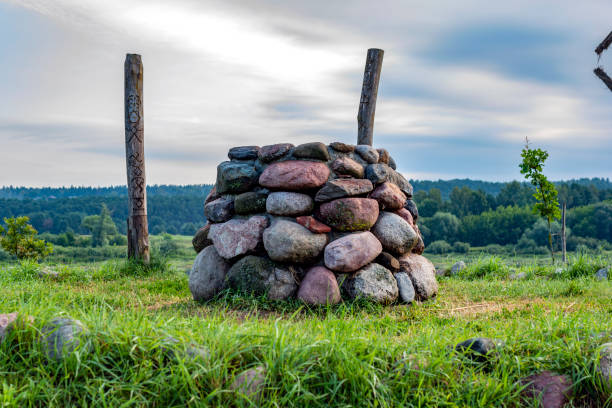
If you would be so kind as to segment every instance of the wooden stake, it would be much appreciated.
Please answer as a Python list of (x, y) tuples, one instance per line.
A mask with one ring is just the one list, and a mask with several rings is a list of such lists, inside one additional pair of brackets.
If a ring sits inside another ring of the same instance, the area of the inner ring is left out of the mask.
[(124, 67), (125, 107), (125, 136), (128, 192), (129, 200), (129, 214), (127, 222), (128, 226), (127, 236), (128, 240), (128, 258), (140, 259), (146, 263), (150, 262), (147, 212), (144, 141), (143, 94), (143, 68), (141, 56), (137, 54), (127, 54)]
[(358, 114), (358, 144), (373, 145), (373, 129), (377, 95), (383, 59), (384, 51), (380, 49), (369, 49), (367, 53), (362, 90)]
[(562, 263), (566, 263), (567, 259), (566, 258), (566, 203), (564, 202), (562, 206), (562, 229), (561, 233), (562, 245)]

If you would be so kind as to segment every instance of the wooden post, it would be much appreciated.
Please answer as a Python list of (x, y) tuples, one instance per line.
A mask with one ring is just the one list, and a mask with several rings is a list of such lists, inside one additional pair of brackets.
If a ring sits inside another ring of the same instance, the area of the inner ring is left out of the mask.
[(561, 233), (562, 245), (562, 263), (566, 263), (567, 259), (566, 258), (566, 203), (564, 202), (562, 206), (562, 229)]
[(384, 51), (380, 49), (369, 49), (367, 53), (363, 82), (358, 115), (358, 144), (373, 145), (373, 129), (377, 95), (383, 59)]
[(141, 56), (137, 54), (127, 54), (124, 67), (125, 107), (125, 136), (128, 192), (129, 202), (129, 210), (127, 223), (128, 227), (127, 235), (128, 243), (128, 258), (140, 259), (147, 264), (150, 260), (147, 213), (144, 143), (143, 92), (143, 68)]

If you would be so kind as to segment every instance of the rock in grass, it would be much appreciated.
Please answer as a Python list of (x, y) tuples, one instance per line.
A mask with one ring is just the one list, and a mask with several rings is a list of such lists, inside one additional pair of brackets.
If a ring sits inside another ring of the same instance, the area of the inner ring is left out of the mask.
[(316, 213), (316, 217), (324, 223), (334, 228), (339, 231), (362, 231), (369, 230), (374, 224), (378, 218), (379, 210), (378, 204), (374, 199), (364, 198), (350, 197), (338, 199), (322, 204)]
[(261, 399), (265, 385), (266, 379), (266, 369), (262, 364), (253, 368), (245, 370), (236, 376), (230, 385), (230, 389), (236, 393), (246, 397), (257, 404)]
[(375, 263), (371, 263), (357, 271), (354, 275), (346, 279), (343, 285), (349, 298), (353, 299), (362, 298), (378, 303), (385, 304), (389, 304), (395, 301), (398, 296), (398, 289), (397, 282), (392, 273), (387, 269), (380, 265)]
[(605, 390), (609, 396), (612, 396), (612, 343), (604, 343), (600, 348), (598, 352), (597, 373)]
[(326, 234), (316, 234), (312, 232), (298, 223), (282, 219), (278, 219), (273, 221), (271, 226), (263, 231), (263, 240), (264, 246), (269, 256), (272, 260), (280, 262), (303, 263), (311, 261), (318, 257), (327, 243), (327, 238)]
[(207, 204), (205, 204), (204, 211), (207, 220), (211, 222), (218, 223), (224, 222), (230, 219), (234, 214), (234, 201), (231, 199), (222, 197), (210, 202)]
[(265, 212), (266, 208), (266, 201), (268, 194), (264, 192), (254, 192), (249, 192), (243, 193), (235, 197), (234, 202), (234, 209), (237, 214), (242, 214), (242, 215)]
[(297, 216), (311, 213), (314, 207), (314, 201), (309, 195), (296, 192), (286, 192), (273, 192), (268, 195), (266, 202), (266, 211), (270, 214), (281, 216)]
[(258, 247), (262, 241), (262, 235), (264, 230), (268, 224), (267, 218), (263, 216), (253, 216), (247, 219), (232, 219), (224, 223), (211, 225), (209, 236), (220, 256), (226, 259), (234, 259), (242, 255), (254, 252)]
[(2, 343), (7, 336), (10, 331), (11, 331), (14, 324), (17, 319), (17, 313), (12, 313), (8, 314), (0, 314), (0, 343)]
[(501, 346), (500, 342), (488, 338), (478, 337), (476, 338), (471, 338), (456, 345), (455, 349), (476, 361), (484, 362), (496, 355), (496, 349)]
[(224, 288), (226, 275), (231, 265), (225, 259), (220, 256), (214, 246), (212, 245), (207, 247), (199, 253), (194, 262), (189, 278), (189, 288), (195, 301), (202, 301), (211, 299)]
[(259, 184), (264, 187), (277, 190), (300, 191), (320, 187), (326, 182), (330, 174), (330, 170), (326, 164), (321, 162), (290, 160), (291, 161), (275, 162), (267, 166), (259, 178)]
[(310, 269), (306, 274), (300, 285), (297, 295), (298, 299), (308, 304), (315, 305), (336, 304), (341, 301), (340, 291), (334, 274), (327, 268), (321, 266), (317, 266)]
[(257, 184), (258, 174), (253, 165), (244, 163), (226, 161), (221, 163), (217, 167), (217, 171), (216, 190), (219, 195), (227, 194), (236, 194), (248, 191), (255, 187)]
[(267, 258), (249, 255), (241, 259), (232, 266), (229, 270), (226, 277), (227, 283), (231, 288), (241, 292), (250, 293), (257, 295), (266, 295), (273, 300), (283, 300), (293, 296), (297, 288), (297, 283), (295, 277), (299, 273), (293, 265), (284, 265), (274, 262)]
[(54, 318), (42, 328), (42, 342), (46, 356), (50, 359), (59, 361), (64, 359), (77, 350), (84, 352), (89, 352), (89, 345), (86, 341), (85, 337), (86, 331), (83, 325), (80, 321), (69, 318)]
[(544, 371), (524, 378), (520, 381), (522, 385), (526, 385), (526, 387), (522, 392), (523, 397), (532, 400), (539, 400), (541, 408), (562, 408), (568, 401), (571, 395), (572, 385), (571, 379), (567, 376), (558, 374), (548, 371)]
[(459, 261), (452, 265), (451, 270), (451, 275), (456, 275), (467, 267), (464, 261)]
[(325, 247), (324, 256), (324, 261), (327, 268), (339, 272), (353, 272), (373, 261), (379, 255), (382, 250), (382, 246), (373, 234), (367, 230), (363, 232), (350, 234), (346, 236), (333, 241)]
[(410, 252), (416, 244), (418, 240), (418, 236), (414, 229), (401, 217), (393, 213), (382, 211), (379, 216), (378, 219), (372, 228), (372, 232), (381, 243), (385, 251), (400, 255)]
[(194, 236), (192, 240), (192, 244), (195, 251), (199, 253), (206, 247), (213, 244), (212, 241), (208, 237), (210, 229), (210, 223), (207, 224), (198, 230)]
[(315, 202), (325, 202), (340, 198), (355, 196), (366, 194), (372, 191), (373, 187), (372, 183), (366, 179), (335, 179), (327, 182), (317, 193), (315, 197)]
[(293, 156), (297, 158), (311, 159), (318, 160), (326, 161), (331, 160), (326, 145), (320, 142), (313, 142), (299, 145), (293, 149)]
[(234, 147), (229, 150), (228, 155), (229, 159), (242, 160), (253, 160), (257, 159), (260, 148), (257, 146), (241, 146), (237, 147)]
[(396, 278), (398, 288), (399, 296), (399, 300), (404, 303), (412, 303), (415, 299), (415, 293), (414, 288), (410, 279), (408, 275), (404, 272), (399, 272), (394, 274), (395, 280)]
[(596, 272), (595, 277), (598, 280), (604, 280), (608, 279), (608, 268), (601, 268)]
[(410, 253), (402, 256), (398, 259), (400, 263), (400, 271), (406, 272), (410, 278), (414, 287), (417, 300), (424, 301), (436, 296), (438, 289), (438, 285), (436, 279), (436, 274), (434, 265), (426, 258), (417, 254)]

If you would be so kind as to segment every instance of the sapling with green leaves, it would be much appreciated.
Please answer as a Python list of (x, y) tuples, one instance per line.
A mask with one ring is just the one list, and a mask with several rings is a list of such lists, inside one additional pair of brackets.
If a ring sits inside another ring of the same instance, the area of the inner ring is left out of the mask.
[(528, 139), (526, 137), (525, 146), (521, 153), (522, 161), (520, 165), (520, 172), (535, 186), (536, 190), (534, 196), (537, 201), (534, 205), (533, 212), (546, 219), (548, 224), (548, 239), (552, 262), (555, 263), (554, 254), (554, 249), (552, 241), (552, 221), (561, 217), (558, 200), (558, 193), (553, 183), (551, 183), (543, 173), (543, 167), (545, 162), (549, 155), (547, 151), (538, 148), (534, 149), (530, 148)]

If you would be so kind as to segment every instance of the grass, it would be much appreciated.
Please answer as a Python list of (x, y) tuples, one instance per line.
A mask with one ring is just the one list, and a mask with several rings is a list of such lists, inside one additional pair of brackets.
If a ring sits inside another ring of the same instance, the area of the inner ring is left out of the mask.
[[(570, 376), (575, 384), (571, 406), (612, 406), (595, 374), (595, 352), (601, 343), (612, 340), (612, 286), (610, 281), (596, 281), (590, 272), (602, 262), (610, 265), (609, 258), (576, 258), (560, 275), (553, 267), (497, 257), (473, 258), (460, 276), (441, 278), (438, 299), (409, 306), (384, 307), (365, 302), (348, 302), (333, 307), (309, 308), (298, 302), (274, 302), (261, 298), (240, 296), (225, 292), (210, 302), (199, 304), (190, 299), (184, 260), (164, 262), (148, 270), (121, 261), (51, 266), (61, 272), (59, 278), (38, 278), (39, 264), (28, 263), (0, 265), (0, 314), (16, 311), (36, 318), (31, 325), (13, 332), (0, 347), (0, 406), (110, 406), (257, 406), (246, 398), (232, 392), (228, 384), (243, 370), (263, 363), (267, 368), (266, 388), (260, 405), (270, 407), (432, 407), (463, 407), (520, 406), (518, 379), (546, 368)], [(39, 332), (46, 322), (60, 314), (81, 320), (88, 329), (92, 353), (77, 353), (63, 362), (47, 361), (39, 343)], [(491, 364), (477, 364), (452, 351), (454, 344), (477, 335), (503, 340), (506, 344)], [(211, 352), (207, 360), (190, 359), (181, 351), (190, 343), (201, 345)], [(509, 273), (526, 272), (525, 280), (509, 280)], [(179, 339), (179, 344), (168, 343), (168, 337)]]

